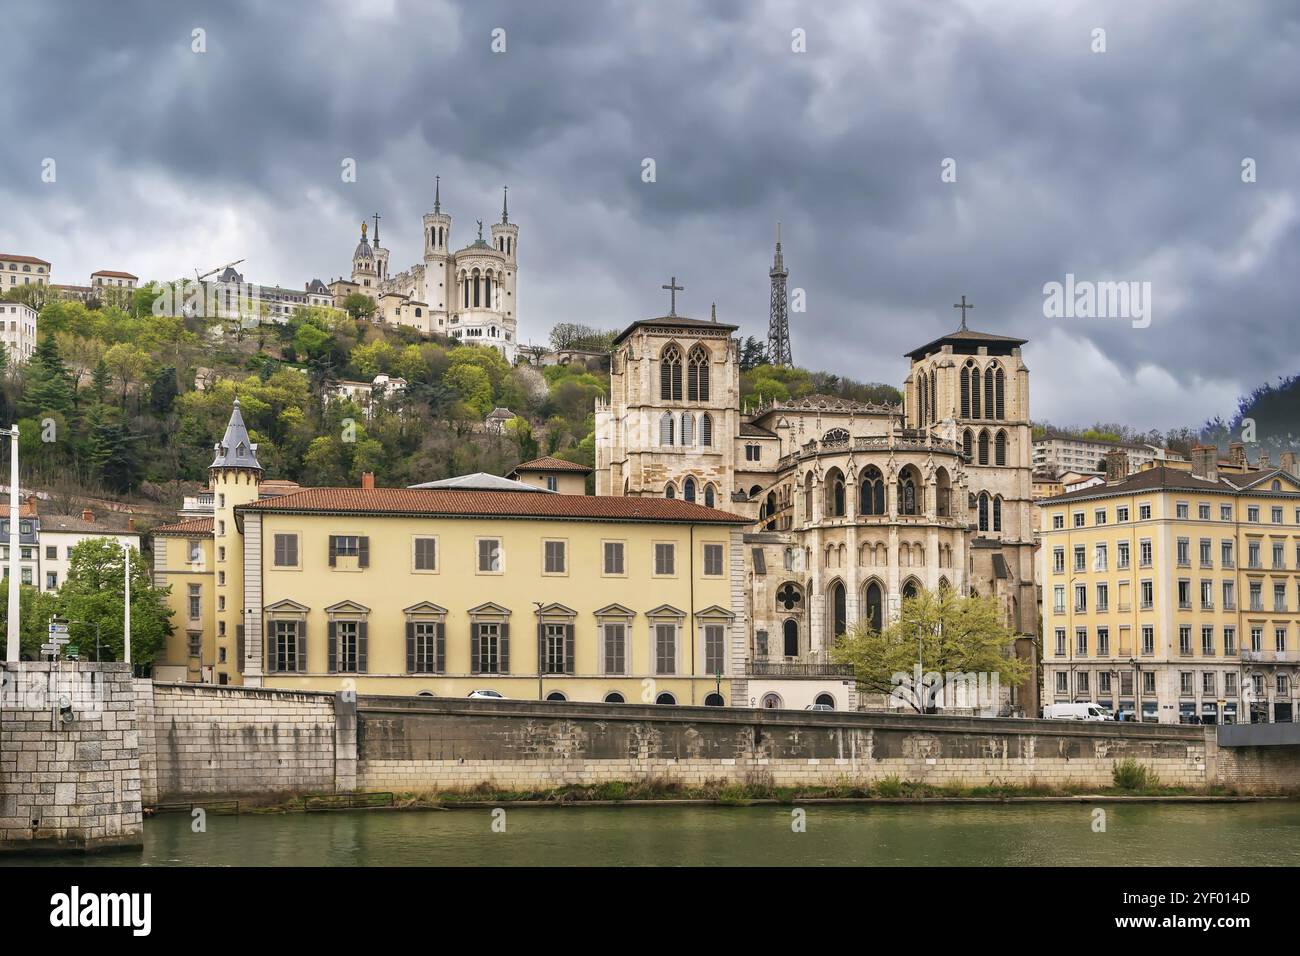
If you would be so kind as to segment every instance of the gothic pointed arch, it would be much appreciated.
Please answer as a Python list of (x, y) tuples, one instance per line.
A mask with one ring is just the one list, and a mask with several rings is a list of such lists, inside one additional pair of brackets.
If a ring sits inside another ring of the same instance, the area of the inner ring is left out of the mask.
[(981, 492), (978, 498), (978, 530), (983, 531), (989, 530), (989, 514), (990, 506), (989, 497), (986, 492)]
[(859, 478), (859, 514), (877, 516), (886, 514), (884, 484), (884, 476), (878, 467), (874, 465), (869, 465), (862, 472)]
[(787, 657), (799, 657), (799, 629), (797, 620), (788, 617), (783, 623), (783, 654)]
[(683, 499), (688, 502), (695, 503), (696, 499), (696, 483), (693, 477), (687, 477), (683, 483)]
[(904, 582), (901, 589), (901, 593), (903, 600), (912, 599), (918, 596), (921, 590), (921, 583), (914, 577), (909, 577)]
[(996, 434), (994, 440), (994, 464), (1000, 466), (1005, 466), (1007, 463), (1007, 435), (1006, 431), (1000, 429)]
[(701, 415), (700, 422), (700, 445), (706, 447), (712, 447), (713, 425), (713, 420), (711, 414), (706, 412)]
[(999, 533), (1002, 529), (1002, 497), (999, 495), (993, 498), (992, 505), (993, 514), (992, 517), (992, 530)]
[(674, 344), (668, 344), (662, 351), (660, 355), (660, 399), (666, 401), (682, 401), (682, 357), (680, 348)]
[(971, 417), (978, 419), (982, 417), (981, 410), (981, 373), (979, 367), (972, 364), (971, 367), (970, 390), (971, 406)]
[(838, 467), (833, 467), (828, 471), (823, 483), (825, 498), (825, 512), (828, 517), (843, 517), (846, 513), (846, 485), (844, 476)]
[(695, 442), (695, 420), (694, 415), (688, 412), (682, 412), (680, 420), (679, 444), (686, 447), (694, 446)]
[(876, 577), (869, 579), (863, 589), (862, 600), (863, 617), (874, 631), (879, 632), (883, 629), (884, 596), (885, 592), (883, 583)]
[(710, 396), (709, 367), (709, 351), (702, 345), (696, 345), (691, 350), (688, 357), (687, 400), (705, 402), (709, 401)]
[(1005, 394), (1005, 382), (1006, 376), (1004, 371), (1000, 364), (996, 367), (995, 376), (994, 399), (994, 413), (993, 417), (1003, 421), (1006, 417)]
[(897, 483), (897, 510), (899, 515), (920, 515), (924, 512), (923, 499), (923, 494), (920, 474), (915, 465), (908, 464), (900, 471)]
[(843, 582), (837, 578), (831, 584), (827, 591), (828, 603), (829, 624), (832, 638), (837, 638), (847, 632), (847, 605), (846, 590)]
[(660, 417), (659, 440), (660, 446), (670, 446), (674, 445), (674, 419), (672, 413), (666, 412)]
[(978, 457), (977, 461), (979, 465), (989, 465), (989, 434), (986, 429), (979, 432), (978, 445)]

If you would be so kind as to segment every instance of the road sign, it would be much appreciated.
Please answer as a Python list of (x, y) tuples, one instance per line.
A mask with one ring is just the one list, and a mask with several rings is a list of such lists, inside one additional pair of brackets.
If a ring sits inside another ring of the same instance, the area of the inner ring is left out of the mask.
[(49, 643), (61, 645), (69, 643), (69, 638), (65, 636), (52, 636)]
[(48, 630), (50, 634), (65, 634), (69, 632), (69, 626), (66, 624), (62, 624), (50, 623)]
[(57, 654), (59, 651), (59, 645), (58, 645), (48, 643), (41, 645), (41, 653), (46, 654)]

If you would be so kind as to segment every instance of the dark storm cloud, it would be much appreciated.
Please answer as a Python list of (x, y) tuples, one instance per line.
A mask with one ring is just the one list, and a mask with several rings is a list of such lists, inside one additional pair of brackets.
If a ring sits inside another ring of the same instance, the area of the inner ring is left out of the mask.
[[(11, 108), (0, 145), (0, 247), (54, 260), (56, 280), (71, 282), (102, 266), (167, 277), (244, 256), (250, 277), (289, 284), (346, 273), (359, 221), (378, 209), (395, 270), (415, 262), (437, 172), (458, 245), (472, 238), (475, 218), (496, 219), (504, 182), (521, 229), (520, 332), (538, 341), (557, 320), (615, 326), (665, 309), (659, 287), (672, 274), (685, 284), (684, 310), (703, 316), (716, 299), (720, 317), (764, 334), (773, 223), (782, 220), (791, 285), (807, 290), (808, 312), (792, 316), (796, 360), (858, 378), (902, 382), (905, 350), (956, 326), (952, 305), (963, 292), (975, 302), (974, 327), (1028, 338), (1035, 415), (1066, 423), (1109, 419), (1162, 428), (1229, 411), (1235, 395), (1300, 365), (1294, 274), (1299, 250), (1300, 19), (1287, 3), (917, 3), (796, 5), (779, 3), (395, 3), (9, 3), (0, 56)], [(1044, 319), (1042, 286), (1065, 278), (1152, 282), (1154, 321), (1143, 330), (1122, 319)], [(58, 183), (39, 182), (41, 158), (58, 160)], [(340, 182), (342, 158), (358, 161), (358, 182)], [(1242, 158), (1258, 162), (1259, 182), (1241, 183)], [(208, 53), (190, 52), (192, 29), (206, 30)], [(790, 52), (793, 29), (807, 31), (807, 54)], [(491, 30), (506, 29), (507, 53), (491, 52)], [(956, 159), (957, 182), (940, 182), (940, 162)], [(1107, 53), (1091, 52), (1092, 29), (1105, 28)], [(657, 183), (641, 182), (641, 161), (656, 160)]]

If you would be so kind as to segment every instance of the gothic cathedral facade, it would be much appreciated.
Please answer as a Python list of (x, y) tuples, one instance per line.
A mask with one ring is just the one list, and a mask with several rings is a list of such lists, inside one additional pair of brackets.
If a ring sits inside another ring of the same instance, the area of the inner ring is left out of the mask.
[[(819, 394), (791, 401), (770, 401), (742, 415), (737, 326), (672, 315), (634, 323), (614, 341), (609, 401), (596, 406), (597, 494), (681, 498), (739, 513), (753, 521), (744, 539), (747, 685), (732, 692), (755, 706), (802, 707), (814, 702), (818, 683), (842, 674), (827, 656), (835, 638), (863, 617), (881, 626), (918, 589), (956, 588), (994, 596), (1016, 638), (1016, 654), (1033, 656), (1037, 624), (1031, 496), (1032, 446), (1027, 368), (1020, 355), (1024, 340), (960, 328), (912, 351), (901, 405), (874, 405)], [(1036, 679), (1008, 694), (998, 710), (1036, 714)]]

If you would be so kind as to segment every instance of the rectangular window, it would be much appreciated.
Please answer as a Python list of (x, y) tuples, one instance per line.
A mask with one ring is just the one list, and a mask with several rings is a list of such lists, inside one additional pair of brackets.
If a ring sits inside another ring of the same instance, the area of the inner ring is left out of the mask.
[(1179, 654), (1185, 656), (1190, 656), (1192, 653), (1191, 640), (1191, 627), (1185, 625), (1179, 627)]
[(47, 560), (57, 560), (57, 545), (53, 546), (47, 546), (45, 550), (45, 556)]
[(437, 539), (432, 537), (416, 537), (413, 542), (414, 551), (413, 558), (415, 571), (437, 571)]
[(1109, 589), (1107, 583), (1099, 583), (1096, 587), (1096, 609), (1099, 613), (1108, 611), (1109, 599)]
[(1275, 524), (1283, 524), (1283, 507), (1275, 506), (1271, 508), (1271, 521)]
[(1211, 506), (1207, 503), (1198, 503), (1198, 518), (1201, 520), (1211, 520)]
[(1112, 692), (1112, 677), (1111, 672), (1103, 671), (1098, 673), (1098, 690), (1099, 694), (1109, 696)]
[(1201, 567), (1206, 568), (1212, 567), (1212, 543), (1210, 539), (1204, 538), (1199, 540), (1199, 554)]
[(55, 590), (57, 587), (57, 572), (49, 571), (46, 574), (46, 590)]
[(1152, 581), (1148, 579), (1140, 582), (1140, 605), (1141, 609), (1151, 609), (1153, 606), (1153, 585)]
[(1129, 508), (1126, 506), (1120, 506), (1116, 508), (1117, 523), (1126, 523), (1129, 519)]
[(620, 541), (607, 541), (603, 543), (604, 563), (604, 575), (625, 575), (624, 554), (624, 543)]
[(190, 620), (197, 620), (201, 617), (200, 602), (201, 594), (200, 589), (201, 585), (191, 583), (188, 587), (188, 594), (189, 616)]
[(198, 563), (202, 561), (202, 542), (199, 540), (188, 540), (188, 559), (189, 563)]
[(1053, 573), (1062, 575), (1065, 571), (1065, 565), (1064, 548), (1058, 547), (1053, 550)]
[(335, 623), (336, 631), (336, 672), (354, 672), (358, 671), (359, 655), (359, 622), (353, 621), (339, 621)]
[(1202, 646), (1201, 651), (1203, 656), (1212, 656), (1215, 654), (1214, 639), (1214, 631), (1213, 627), (1203, 626), (1201, 635), (1202, 639)]
[(294, 672), (299, 670), (298, 645), (298, 630), (299, 622), (276, 620), (271, 623), (274, 645), (275, 660), (272, 668), (277, 671), (283, 671)]
[(1053, 515), (1053, 530), (1060, 530), (1064, 528), (1064, 515), (1059, 513)]
[(605, 623), (603, 629), (604, 673), (614, 675), (622, 675), (626, 673), (626, 625), (622, 623)]
[(1087, 696), (1090, 694), (1089, 684), (1090, 686), (1089, 676), (1089, 672), (1085, 671), (1081, 671), (1076, 674), (1076, 694)]
[(1176, 502), (1176, 518), (1181, 520), (1189, 518), (1189, 504), (1186, 502)]
[(1180, 672), (1180, 696), (1193, 696), (1193, 672)]
[(553, 492), (557, 490), (557, 477), (549, 475), (545, 477), (546, 486), (548, 490)]
[(1180, 609), (1191, 609), (1191, 594), (1190, 590), (1191, 582), (1186, 579), (1180, 579), (1177, 583), (1177, 595), (1178, 605)]
[(677, 626), (673, 624), (655, 624), (654, 628), (655, 638), (655, 668), (657, 674), (667, 675), (676, 674), (676, 644)]
[(347, 535), (330, 535), (329, 540), (329, 567), (337, 567), (337, 557), (355, 557), (357, 568), (366, 568), (369, 563), (369, 538), (365, 536)]
[(1064, 585), (1056, 585), (1053, 591), (1053, 603), (1054, 614), (1065, 614), (1065, 589)]
[(1154, 653), (1154, 628), (1150, 625), (1144, 625), (1141, 630), (1142, 650), (1142, 654), (1146, 655), (1150, 655)]
[(672, 576), (675, 572), (675, 545), (671, 543), (655, 543), (654, 548), (655, 557), (654, 572), (656, 576)]
[(1139, 504), (1139, 520), (1149, 520), (1151, 516), (1151, 504)]
[(1139, 544), (1139, 561), (1141, 567), (1150, 567), (1152, 564), (1153, 553), (1151, 539), (1143, 539)]
[(416, 673), (437, 673), (437, 634), (438, 626), (437, 622), (420, 621), (412, 623), (413, 650), (412, 670)]
[(1075, 512), (1073, 515), (1073, 525), (1077, 528), (1081, 528), (1085, 526), (1085, 516), (1084, 512)]
[(1082, 657), (1086, 657), (1088, 652), (1088, 633), (1086, 628), (1076, 628), (1076, 655)]
[(1229, 504), (1220, 505), (1220, 520), (1227, 521), (1233, 521), (1233, 515), (1232, 506)]
[(566, 542), (557, 540), (549, 540), (544, 542), (544, 573), (551, 574), (565, 574), (567, 569), (566, 558)]
[(1076, 572), (1082, 572), (1086, 570), (1086, 547), (1082, 545), (1074, 546), (1073, 553), (1073, 570)]
[(544, 631), (545, 671), (550, 674), (562, 674), (567, 672), (566, 661), (566, 642), (567, 629), (565, 624), (544, 624)]
[(724, 671), (725, 627), (720, 624), (708, 624), (704, 628), (705, 672), (710, 675), (721, 675)]
[(1287, 631), (1285, 627), (1279, 627), (1275, 629), (1275, 652), (1284, 653), (1287, 647)]
[(1065, 657), (1067, 652), (1066, 645), (1066, 630), (1062, 628), (1055, 629), (1055, 655), (1061, 657)]
[(1223, 631), (1224, 647), (1224, 654), (1227, 656), (1232, 656), (1236, 654), (1235, 632), (1235, 628), (1231, 627), (1224, 627)]
[(1108, 628), (1102, 627), (1097, 629), (1097, 652), (1098, 656), (1110, 656), (1109, 639), (1109, 632)]
[(1202, 691), (1203, 695), (1213, 696), (1216, 695), (1217, 683), (1215, 672), (1202, 672)]
[(1234, 544), (1232, 540), (1222, 540), (1221, 545), (1221, 563), (1224, 569), (1230, 569), (1234, 567)]
[(1081, 613), (1085, 613), (1087, 609), (1087, 602), (1086, 598), (1087, 592), (1087, 585), (1080, 584), (1075, 586), (1074, 611)]
[(723, 573), (723, 545), (706, 543), (704, 547), (704, 576), (721, 577)]
[(500, 663), (500, 625), (496, 623), (480, 623), (475, 625), (478, 631), (479, 649), (478, 672), (486, 674), (492, 674), (499, 673)]
[(1108, 570), (1108, 546), (1104, 543), (1095, 544), (1094, 555), (1094, 571), (1103, 572)]
[(1107, 513), (1105, 509), (1095, 509), (1094, 514), (1094, 525), (1105, 525), (1107, 520)]
[(1186, 538), (1178, 538), (1176, 544), (1176, 558), (1178, 566), (1186, 567), (1190, 565), (1190, 541)]
[(1285, 569), (1284, 547), (1284, 543), (1280, 542), (1276, 542), (1272, 544), (1272, 569), (1277, 570), (1281, 570)]
[(298, 567), (298, 538), (297, 534), (277, 533), (274, 536), (274, 557), (273, 562), (275, 567)]
[(1200, 605), (1202, 609), (1208, 610), (1213, 608), (1213, 581), (1203, 579), (1200, 583)]
[(478, 572), (483, 573), (498, 573), (502, 571), (502, 552), (500, 539), (494, 538), (484, 538), (477, 541), (478, 558)]
[(1248, 512), (1247, 521), (1251, 523), (1259, 523), (1259, 506), (1248, 506)]
[(1117, 569), (1128, 569), (1130, 566), (1130, 546), (1128, 542), (1123, 541), (1118, 543), (1117, 548)]
[(1055, 676), (1056, 692), (1057, 695), (1068, 695), (1068, 673), (1063, 671), (1058, 671)]

